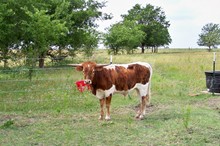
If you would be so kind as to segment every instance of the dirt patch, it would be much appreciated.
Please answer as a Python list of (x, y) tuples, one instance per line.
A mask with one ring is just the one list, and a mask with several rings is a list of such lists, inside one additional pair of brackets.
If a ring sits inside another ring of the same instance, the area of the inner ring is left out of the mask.
[(219, 111), (220, 114), (220, 97), (216, 97), (218, 98), (211, 98), (207, 100), (208, 106), (214, 109)]
[[(151, 104), (147, 106), (146, 109), (146, 114), (150, 114), (155, 112), (156, 111), (157, 111), (161, 109), (165, 109), (168, 107), (164, 105), (155, 105)], [(136, 105), (133, 109), (137, 112), (139, 110), (140, 104)]]
[(24, 116), (12, 114), (10, 115), (0, 115), (0, 126), (1, 126), (10, 121), (13, 121), (13, 124), (18, 127), (23, 127), (27, 126), (36, 122), (36, 119), (32, 118), (31, 118)]
[(214, 110), (217, 110), (220, 114), (220, 97), (216, 97), (214, 98), (210, 98), (204, 101), (197, 102), (193, 105), (200, 107), (209, 107)]

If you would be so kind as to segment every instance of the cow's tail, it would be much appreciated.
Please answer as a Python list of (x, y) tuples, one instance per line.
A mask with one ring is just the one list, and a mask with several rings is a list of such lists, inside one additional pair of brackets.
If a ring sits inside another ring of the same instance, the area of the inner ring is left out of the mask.
[(151, 82), (153, 71), (152, 67), (151, 66), (150, 64), (149, 66), (150, 74), (149, 83), (147, 89), (148, 87), (147, 91), (148, 89), (148, 103), (146, 104), (150, 105), (151, 95)]

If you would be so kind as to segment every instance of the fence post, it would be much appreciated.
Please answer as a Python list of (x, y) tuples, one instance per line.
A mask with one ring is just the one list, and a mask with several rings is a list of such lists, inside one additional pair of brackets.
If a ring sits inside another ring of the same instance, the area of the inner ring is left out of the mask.
[(30, 67), (28, 70), (28, 77), (31, 82), (32, 80), (33, 72), (33, 70), (34, 72), (33, 67)]
[[(212, 84), (212, 88), (216, 87), (214, 86), (215, 82), (215, 68), (216, 56), (216, 52), (214, 52), (213, 63), (213, 71)], [(214, 95), (214, 89), (212, 89), (212, 95)]]

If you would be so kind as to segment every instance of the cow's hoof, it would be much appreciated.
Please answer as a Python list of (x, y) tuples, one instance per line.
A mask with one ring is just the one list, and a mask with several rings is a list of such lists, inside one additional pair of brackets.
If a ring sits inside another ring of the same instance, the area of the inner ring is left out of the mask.
[(105, 119), (106, 120), (108, 121), (111, 120), (110, 116), (106, 116)]
[(102, 119), (103, 121), (103, 116), (100, 115), (98, 119), (101, 121)]
[(136, 120), (143, 120), (144, 118), (144, 116), (142, 115), (137, 115), (135, 116)]
[(135, 118), (137, 118), (137, 120), (140, 116), (139, 112), (138, 114), (136, 114)]
[(143, 117), (145, 116), (141, 115), (139, 117), (140, 120), (143, 120), (145, 118)]

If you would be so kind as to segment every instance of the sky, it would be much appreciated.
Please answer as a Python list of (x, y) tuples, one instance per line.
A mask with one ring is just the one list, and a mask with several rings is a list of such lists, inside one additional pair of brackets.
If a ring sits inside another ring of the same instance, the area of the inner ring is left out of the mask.
[[(128, 10), (132, 9), (135, 4), (140, 4), (144, 7), (149, 4), (160, 7), (164, 11), (168, 21), (170, 21), (169, 33), (170, 33), (173, 42), (169, 46), (169, 48), (199, 48), (200, 46), (196, 45), (203, 26), (210, 23), (220, 24), (220, 14), (219, 10), (220, 2), (219, 0), (107, 0), (106, 6), (101, 11), (108, 14), (112, 13), (113, 17), (111, 20), (99, 21), (98, 20), (99, 30), (105, 33), (105, 28), (110, 27), (110, 25), (118, 22), (122, 20), (121, 15), (124, 14), (128, 14)], [(104, 0), (97, 0), (102, 1)]]

